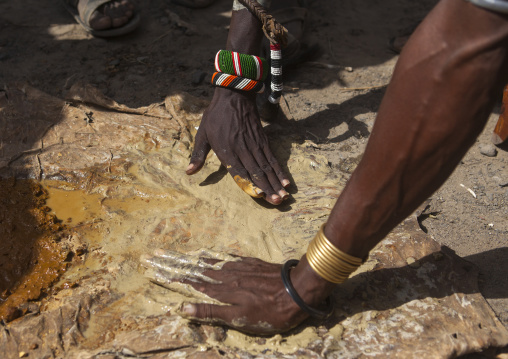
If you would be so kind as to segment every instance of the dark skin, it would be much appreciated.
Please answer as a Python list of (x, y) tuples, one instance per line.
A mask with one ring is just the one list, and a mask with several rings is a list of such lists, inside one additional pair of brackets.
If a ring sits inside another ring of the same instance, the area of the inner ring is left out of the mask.
[[(127, 24), (134, 14), (134, 5), (128, 0), (115, 0), (100, 6), (92, 15), (90, 19), (90, 27), (96, 30), (105, 30), (113, 28), (117, 28)], [(77, 3), (77, 7), (80, 14), (84, 12), (83, 8), (87, 2), (86, 0), (79, 0)]]
[[(327, 222), (325, 234), (330, 241), (343, 252), (362, 258), (399, 223), (410, 214), (446, 180), (483, 129), (495, 100), (508, 80), (508, 16), (484, 10), (462, 0), (442, 0), (419, 26), (403, 50), (382, 103), (363, 158), (336, 203)], [(186, 304), (181, 309), (183, 315), (205, 322), (222, 323), (250, 333), (267, 334), (288, 330), (302, 322), (307, 316), (291, 301), (283, 286), (280, 275), (281, 266), (250, 258), (245, 258), (241, 261), (227, 263), (219, 270), (206, 270), (204, 274), (221, 282), (217, 284), (188, 282), (198, 290), (232, 306), (220, 306), (208, 304)], [(318, 276), (308, 264), (305, 255), (291, 273), (292, 284), (306, 303), (317, 307), (337, 286)]]
[[(278, 205), (290, 195), (283, 189), (289, 185), (289, 180), (270, 149), (267, 137), (263, 130), (256, 107), (256, 94), (222, 88), (216, 88), (211, 104), (204, 113), (195, 141), (194, 150), (186, 174), (191, 175), (197, 173), (203, 166), (209, 152), (212, 148), (221, 162), (227, 169), (236, 182), (245, 192), (254, 197), (261, 196), (271, 204)], [(246, 54), (259, 54), (262, 34), (260, 22), (245, 9), (233, 13), (226, 49)]]

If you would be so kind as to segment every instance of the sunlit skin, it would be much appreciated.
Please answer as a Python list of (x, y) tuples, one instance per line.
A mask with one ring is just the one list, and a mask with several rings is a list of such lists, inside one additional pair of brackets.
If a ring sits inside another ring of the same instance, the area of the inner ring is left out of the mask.
[[(363, 157), (337, 201), (327, 221), (324, 234), (339, 250), (361, 259), (398, 224), (444, 183), (483, 129), (494, 104), (508, 80), (508, 16), (485, 10), (463, 0), (441, 0), (419, 26), (403, 49), (382, 102)], [(197, 290), (230, 305), (188, 304), (182, 306), (182, 313), (199, 321), (225, 324), (247, 332), (262, 334), (285, 331), (299, 324), (307, 317), (286, 293), (280, 277), (281, 264), (268, 263), (252, 258), (244, 258), (240, 261), (227, 263), (219, 270), (205, 270), (203, 274), (221, 283), (188, 282)], [(265, 139), (259, 126), (254, 130), (243, 130), (239, 119), (251, 109), (249, 96), (222, 92), (214, 97), (211, 107), (204, 118), (205, 128), (196, 140), (197, 155), (193, 157), (191, 173), (204, 164), (204, 156), (212, 148), (226, 165), (241, 157), (236, 151), (241, 150), (252, 153), (264, 153)], [(318, 307), (336, 286), (319, 277), (309, 265), (304, 255), (290, 274), (293, 285), (307, 305)], [(244, 10), (233, 12), (229, 44), (249, 36), (257, 38), (259, 24), (249, 20), (250, 14)], [(269, 196), (280, 193), (285, 176), (276, 165), (269, 181), (272, 187), (255, 182)], [(251, 179), (248, 169), (237, 163), (232, 166), (231, 174)], [(242, 132), (241, 142), (251, 144), (244, 147), (238, 145), (239, 137), (224, 141), (232, 133)], [(206, 123), (217, 118), (217, 124), (213, 126)]]
[[(270, 149), (268, 139), (263, 130), (256, 106), (256, 94), (223, 88), (216, 88), (211, 104), (204, 113), (195, 141), (193, 153), (186, 174), (191, 175), (197, 173), (204, 165), (208, 153), (212, 149), (233, 178), (242, 178), (263, 191), (263, 198), (271, 204), (278, 205), (290, 194), (284, 189), (290, 185), (290, 181)], [(259, 54), (261, 41), (263, 35), (259, 21), (246, 10), (236, 11), (232, 19), (226, 49), (247, 54)]]

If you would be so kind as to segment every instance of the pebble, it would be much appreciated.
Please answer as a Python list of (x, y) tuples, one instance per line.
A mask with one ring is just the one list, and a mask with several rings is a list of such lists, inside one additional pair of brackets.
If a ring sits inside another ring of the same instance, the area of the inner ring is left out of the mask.
[(497, 155), (497, 151), (496, 147), (492, 144), (481, 144), (478, 146), (481, 154), (486, 156), (489, 157), (494, 157)]
[(192, 74), (192, 78), (191, 81), (193, 85), (198, 85), (202, 82), (206, 75), (206, 72), (200, 71), (196, 71)]
[(114, 60), (110, 61), (109, 66), (116, 66), (120, 64), (120, 60), (118, 59), (112, 59)]
[(498, 176), (493, 176), (492, 178), (496, 183), (498, 185), (501, 187), (507, 187), (508, 185), (508, 178), (502, 178)]
[(413, 257), (408, 257), (406, 260), (407, 264), (411, 267), (414, 268), (418, 268), (420, 267), (420, 263)]

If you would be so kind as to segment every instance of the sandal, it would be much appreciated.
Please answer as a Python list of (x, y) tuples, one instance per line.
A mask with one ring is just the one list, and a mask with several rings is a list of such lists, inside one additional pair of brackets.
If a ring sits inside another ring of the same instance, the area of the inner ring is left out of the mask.
[(83, 14), (80, 14), (77, 7), (78, 0), (61, 0), (62, 4), (81, 26), (88, 32), (94, 36), (99, 37), (113, 37), (128, 34), (137, 28), (140, 22), (140, 17), (138, 13), (135, 13), (128, 23), (120, 27), (103, 30), (96, 30), (90, 27), (90, 19), (93, 13), (101, 6), (114, 0), (86, 0), (85, 9)]

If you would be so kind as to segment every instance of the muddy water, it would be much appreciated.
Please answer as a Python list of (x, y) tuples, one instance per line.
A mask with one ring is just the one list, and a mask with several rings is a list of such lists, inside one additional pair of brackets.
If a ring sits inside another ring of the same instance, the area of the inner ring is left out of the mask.
[(33, 181), (28, 180), (0, 179), (0, 319), (9, 321), (23, 314), (27, 310), (25, 303), (30, 300), (37, 299), (65, 270), (68, 264), (67, 258), (70, 252), (60, 243), (64, 227), (56, 217), (50, 213), (46, 204), (48, 195), (41, 185)]
[(51, 209), (51, 213), (58, 217), (63, 219), (66, 224), (72, 226), (91, 221), (99, 215), (101, 210), (101, 196), (96, 194), (88, 195), (83, 190), (75, 189), (71, 190), (58, 188), (55, 182), (48, 181), (44, 183), (50, 196), (47, 201), (47, 206)]

